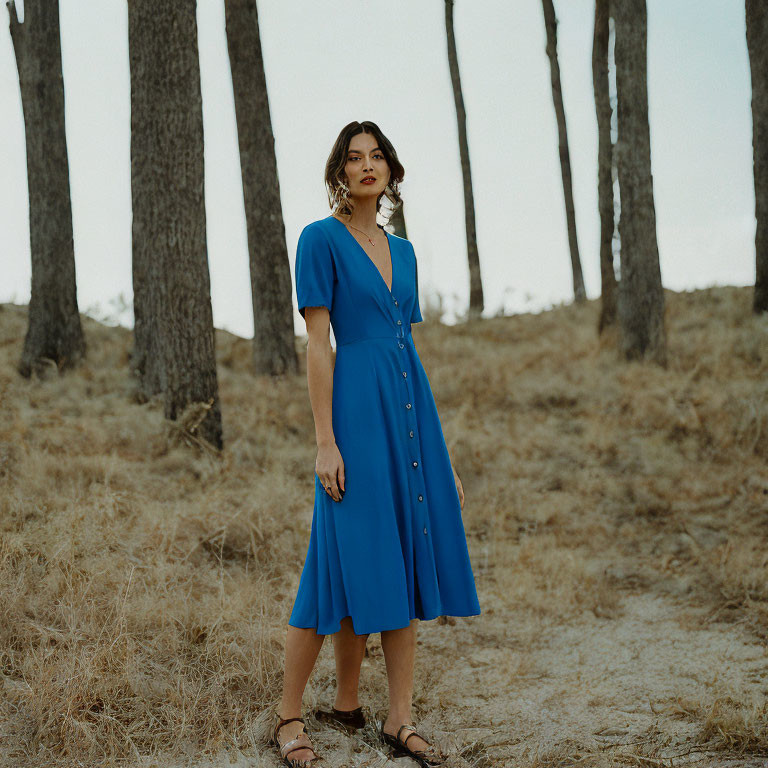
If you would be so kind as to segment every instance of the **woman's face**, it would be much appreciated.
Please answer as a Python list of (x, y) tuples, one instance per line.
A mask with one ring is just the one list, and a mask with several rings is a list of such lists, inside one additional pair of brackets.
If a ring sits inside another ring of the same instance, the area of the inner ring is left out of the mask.
[[(345, 170), (351, 195), (357, 197), (371, 196), (375, 198), (383, 192), (389, 182), (391, 173), (383, 152), (378, 147), (375, 137), (369, 133), (359, 133), (352, 137), (347, 156)], [(373, 176), (374, 182), (362, 180)]]

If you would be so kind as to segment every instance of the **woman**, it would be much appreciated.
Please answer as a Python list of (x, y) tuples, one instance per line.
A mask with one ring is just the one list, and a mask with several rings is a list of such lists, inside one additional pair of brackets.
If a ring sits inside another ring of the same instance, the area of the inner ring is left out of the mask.
[[(393, 147), (375, 123), (350, 123), (340, 133), (326, 166), (326, 184), (334, 214), (305, 226), (299, 238), (295, 269), (298, 305), (308, 331), (307, 364), (308, 388), (316, 429), (315, 502), (309, 546), (289, 624), (286, 646), (284, 688), (273, 739), (287, 765), (308, 766), (319, 759), (302, 727), (301, 698), (326, 634), (333, 634), (338, 683), (334, 709), (329, 718), (352, 729), (366, 724), (358, 698), (358, 680), (368, 634), (379, 631), (388, 674), (390, 708), (379, 735), (398, 754), (409, 755), (425, 765), (438, 765), (444, 758), (411, 725), (411, 712), (416, 623), (443, 615), (468, 616), (480, 613), (461, 514), (464, 501), (463, 488), (449, 458), (432, 392), (411, 336), (411, 323), (421, 322), (415, 252), (409, 240), (388, 234), (376, 221), (383, 195), (397, 207), (404, 170)], [(335, 363), (328, 333), (331, 323), (336, 341)]]

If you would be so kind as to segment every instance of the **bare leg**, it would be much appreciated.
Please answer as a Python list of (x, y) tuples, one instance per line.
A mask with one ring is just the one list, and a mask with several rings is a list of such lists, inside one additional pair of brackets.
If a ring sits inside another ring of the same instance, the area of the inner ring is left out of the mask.
[[(416, 637), (416, 619), (412, 619), (408, 627), (400, 629), (381, 631), (382, 647), (385, 657), (389, 687), (390, 709), (383, 726), (386, 733), (396, 736), (401, 725), (411, 722), (411, 713)], [(413, 750), (423, 750), (428, 746), (427, 742), (415, 735), (408, 739), (408, 747)], [(405, 739), (409, 731), (404, 731), (401, 735), (401, 740)]]
[[(303, 694), (323, 643), (325, 636), (317, 634), (314, 629), (298, 628), (289, 625), (287, 631), (284, 678), (282, 700), (278, 711), (280, 719), (301, 717), (301, 711)], [(303, 729), (302, 723), (294, 721), (283, 726), (279, 732), (280, 743), (284, 744), (299, 734)], [(309, 760), (314, 757), (313, 750), (306, 748), (291, 753), (291, 759), (302, 761)]]
[(344, 711), (349, 711), (355, 709), (360, 705), (358, 697), (358, 689), (361, 666), (365, 651), (368, 635), (355, 635), (352, 620), (349, 616), (341, 620), (341, 630), (333, 635), (337, 681), (337, 690), (334, 708)]

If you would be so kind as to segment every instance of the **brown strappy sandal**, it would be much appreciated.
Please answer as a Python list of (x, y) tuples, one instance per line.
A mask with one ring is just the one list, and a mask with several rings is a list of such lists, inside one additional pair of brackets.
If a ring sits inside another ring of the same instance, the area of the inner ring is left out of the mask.
[[(428, 740), (418, 733), (413, 725), (409, 724), (404, 724), (398, 729), (397, 737), (384, 732), (383, 721), (380, 730), (380, 734), (386, 744), (390, 745), (397, 756), (408, 756), (418, 761), (423, 768), (430, 768), (441, 765), (447, 759), (445, 755), (441, 754), (433, 745), (429, 744)], [(414, 735), (420, 737), (430, 745), (424, 750), (411, 750), (407, 745), (408, 739)], [(404, 740), (399, 739), (403, 729), (407, 729), (412, 732), (406, 736)]]
[[(290, 768), (310, 768), (314, 765), (316, 761), (320, 761), (324, 758), (318, 756), (311, 742), (307, 733), (303, 731), (296, 737), (281, 745), (278, 738), (278, 734), (281, 727), (290, 722), (298, 721), (305, 725), (305, 719), (298, 717), (284, 719), (280, 718), (273, 732), (273, 743), (277, 748), (284, 763)], [(313, 753), (315, 757), (303, 759), (292, 759), (288, 757), (289, 754), (300, 749), (310, 749)]]
[(366, 719), (363, 713), (362, 705), (352, 710), (340, 710), (333, 707), (331, 711), (327, 711), (318, 709), (314, 713), (315, 718), (347, 733), (364, 728), (366, 724)]

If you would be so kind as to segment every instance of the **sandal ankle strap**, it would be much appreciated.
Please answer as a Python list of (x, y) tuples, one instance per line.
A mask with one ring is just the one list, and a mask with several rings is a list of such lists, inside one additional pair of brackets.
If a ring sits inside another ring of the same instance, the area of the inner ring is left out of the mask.
[(280, 718), (278, 723), (276, 727), (276, 730), (280, 728), (284, 725), (291, 722), (296, 721), (303, 722), (301, 723), (305, 724), (304, 718), (300, 717), (295, 717), (289, 718), (284, 719)]
[(288, 723), (296, 721), (301, 722), (304, 726), (306, 725), (304, 719), (300, 717), (287, 718), (283, 719), (278, 717), (278, 722), (275, 726), (273, 732), (273, 736), (275, 740), (279, 745), (279, 739), (278, 735), (281, 728)]
[(405, 741), (402, 742), (405, 745), (407, 741), (407, 738), (416, 733), (416, 728), (413, 724), (405, 724), (401, 725), (397, 733), (396, 739), (401, 742), (400, 736), (401, 733), (404, 728), (410, 729), (413, 733), (406, 737)]

